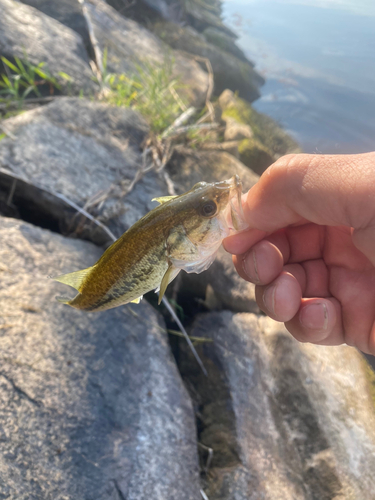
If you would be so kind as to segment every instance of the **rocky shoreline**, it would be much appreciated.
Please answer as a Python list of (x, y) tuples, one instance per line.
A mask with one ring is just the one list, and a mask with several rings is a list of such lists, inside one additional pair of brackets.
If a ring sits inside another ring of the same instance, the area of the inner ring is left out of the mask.
[[(196, 344), (209, 376), (204, 378), (183, 339), (169, 333), (177, 328), (165, 309), (156, 307), (154, 293), (139, 305), (129, 305), (106, 312), (85, 314), (55, 302), (63, 286), (46, 278), (91, 265), (111, 242), (154, 206), (152, 198), (185, 191), (197, 182), (222, 180), (238, 173), (247, 191), (274, 160), (285, 154), (299, 151), (297, 144), (269, 118), (256, 112), (250, 104), (258, 97), (263, 80), (236, 45), (235, 34), (222, 24), (220, 1), (124, 0), (0, 0), (0, 55), (3, 62), (0, 100), (0, 485), (0, 498), (15, 500), (199, 500), (295, 500), (344, 500), (372, 498), (375, 485), (375, 379), (361, 355), (350, 347), (332, 348), (298, 344), (282, 326), (259, 314), (252, 285), (241, 280), (234, 271), (230, 256), (223, 251), (208, 271), (197, 276), (182, 273), (167, 293)], [(152, 100), (142, 78), (161, 81)], [(30, 90), (14, 86), (28, 73)], [(164, 107), (170, 113), (156, 123)], [(129, 105), (115, 105), (122, 97)]]

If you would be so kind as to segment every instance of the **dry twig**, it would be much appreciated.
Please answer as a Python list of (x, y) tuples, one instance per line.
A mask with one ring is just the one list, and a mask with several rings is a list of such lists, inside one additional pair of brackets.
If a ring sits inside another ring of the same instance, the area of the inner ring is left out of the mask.
[[(214, 78), (212, 66), (210, 60), (206, 58), (199, 56), (194, 56), (195, 61), (203, 62), (206, 66), (208, 74), (208, 85), (205, 104), (208, 110), (208, 113), (212, 122), (215, 120), (215, 115), (213, 105), (211, 101), (212, 94), (214, 89)], [(203, 121), (203, 117), (197, 122), (200, 123)]]
[(62, 200), (88, 219), (105, 231), (110, 238), (114, 241), (117, 239), (107, 226), (103, 224), (89, 213), (85, 210), (63, 195), (55, 192), (54, 195)]
[(0, 130), (2, 130), (4, 134), (10, 138), (10, 139), (15, 140), (16, 140), (16, 136), (11, 132), (2, 124), (0, 124)]
[(82, 12), (85, 19), (88, 31), (90, 41), (95, 57), (95, 63), (98, 69), (97, 75), (96, 75), (101, 85), (103, 83), (102, 76), (104, 72), (103, 63), (103, 56), (97, 39), (95, 35), (94, 28), (91, 20), (90, 15), (84, 0), (78, 0), (81, 6)]
[(173, 122), (171, 126), (170, 126), (162, 133), (161, 138), (162, 140), (167, 138), (175, 129), (180, 127), (190, 119), (196, 112), (197, 111), (195, 107), (191, 107), (186, 110)]

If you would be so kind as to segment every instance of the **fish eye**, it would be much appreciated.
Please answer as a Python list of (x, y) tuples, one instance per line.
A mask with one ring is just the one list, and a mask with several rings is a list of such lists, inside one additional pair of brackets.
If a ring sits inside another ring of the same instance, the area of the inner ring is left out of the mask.
[(213, 200), (208, 200), (210, 201), (206, 201), (200, 208), (200, 214), (204, 217), (211, 217), (216, 214), (217, 209), (217, 205), (216, 204)]

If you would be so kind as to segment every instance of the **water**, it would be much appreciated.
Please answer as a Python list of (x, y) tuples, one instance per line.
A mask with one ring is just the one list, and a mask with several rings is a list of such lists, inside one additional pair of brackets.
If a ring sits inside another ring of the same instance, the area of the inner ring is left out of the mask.
[(357, 153), (375, 150), (375, 0), (225, 0), (224, 7), (225, 20), (239, 36), (238, 44), (256, 65), (256, 69), (266, 77), (266, 85), (261, 89), (262, 97), (253, 104), (256, 109), (273, 117), (295, 138), (306, 152), (337, 153)]

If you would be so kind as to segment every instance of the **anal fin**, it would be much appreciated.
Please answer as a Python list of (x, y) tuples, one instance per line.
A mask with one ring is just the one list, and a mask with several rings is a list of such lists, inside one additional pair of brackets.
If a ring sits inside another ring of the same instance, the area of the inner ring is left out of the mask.
[(131, 301), (130, 302), (132, 303), (139, 304), (143, 297), (143, 295)]

